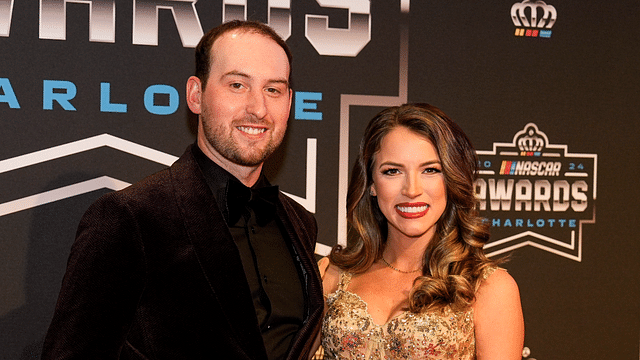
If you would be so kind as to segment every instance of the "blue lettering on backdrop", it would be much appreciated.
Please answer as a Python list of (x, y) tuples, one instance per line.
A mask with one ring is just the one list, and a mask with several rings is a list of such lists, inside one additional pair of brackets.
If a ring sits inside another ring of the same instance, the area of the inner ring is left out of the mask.
[[(158, 115), (169, 115), (174, 113), (177, 111), (179, 104), (179, 94), (177, 90), (171, 86), (167, 85), (159, 85), (161, 84), (149, 86), (146, 90), (144, 96), (144, 103), (146, 110), (153, 114)], [(165, 94), (169, 95), (169, 105), (156, 105), (154, 101), (156, 94)]]
[[(148, 86), (144, 94), (144, 106), (149, 113), (157, 115), (170, 115), (176, 112), (180, 104), (180, 94), (173, 86), (162, 84)], [(64, 80), (43, 80), (43, 96), (42, 101), (44, 110), (53, 110), (55, 101), (66, 111), (77, 111), (71, 102), (77, 94), (78, 89), (73, 82)], [(295, 99), (294, 106), (294, 119), (299, 120), (323, 120), (323, 113), (318, 110), (318, 102), (322, 101), (322, 92), (315, 92), (296, 91), (294, 95)], [(107, 113), (128, 113), (128, 104), (112, 102), (111, 97), (111, 82), (100, 82), (100, 112)], [(0, 77), (0, 103), (7, 103), (10, 108), (20, 109), (19, 102), (9, 79)], [(164, 104), (158, 104), (156, 95), (167, 95), (168, 101)]]
[(4, 102), (8, 104), (10, 108), (14, 108), (16, 109), (20, 108), (17, 98), (10, 83), (9, 79), (5, 78), (0, 78), (0, 103)]
[(110, 102), (111, 97), (110, 94), (110, 83), (102, 82), (100, 89), (100, 112), (127, 113), (127, 104), (119, 104)]
[[(69, 81), (45, 80), (43, 82), (43, 110), (53, 110), (53, 102), (56, 101), (65, 111), (76, 111), (75, 107), (71, 104), (69, 100), (73, 99), (77, 93), (77, 89), (75, 84)], [(55, 89), (62, 90), (66, 90), (66, 92), (54, 92)]]
[(532, 219), (524, 219), (520, 218), (512, 219), (508, 218), (504, 219), (494, 218), (490, 220), (492, 227), (522, 227), (553, 228), (554, 226), (563, 228), (566, 227), (573, 228), (577, 227), (577, 219), (536, 219), (532, 221)]
[(322, 112), (314, 111), (307, 111), (310, 110), (317, 110), (317, 102), (307, 102), (307, 100), (316, 101), (322, 101), (322, 92), (304, 92), (300, 91), (295, 93), (295, 99), (294, 118), (298, 120), (322, 120)]

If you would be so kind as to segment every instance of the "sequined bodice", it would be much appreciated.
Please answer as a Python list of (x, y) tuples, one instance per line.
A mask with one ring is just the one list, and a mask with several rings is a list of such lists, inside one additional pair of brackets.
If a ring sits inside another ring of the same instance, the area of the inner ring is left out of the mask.
[[(352, 274), (342, 273), (337, 291), (327, 296), (327, 308), (322, 329), (322, 345), (327, 359), (361, 359), (365, 360), (382, 359), (416, 359), (432, 360), (449, 359), (464, 360), (475, 359), (475, 343), (473, 313), (472, 307), (465, 311), (454, 311), (448, 307), (438, 311), (421, 313), (413, 313), (406, 311), (393, 318), (383, 325), (377, 325), (369, 314), (366, 303), (357, 295), (347, 290)], [(485, 278), (490, 274), (485, 274)]]

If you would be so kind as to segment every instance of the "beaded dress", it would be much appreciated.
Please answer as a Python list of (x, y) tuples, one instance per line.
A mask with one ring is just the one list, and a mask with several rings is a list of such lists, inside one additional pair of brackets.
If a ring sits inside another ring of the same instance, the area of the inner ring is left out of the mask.
[[(369, 360), (378, 359), (393, 360), (397, 359), (432, 360), (450, 359), (463, 360), (475, 359), (475, 340), (473, 314), (473, 308), (462, 311), (454, 311), (448, 306), (441, 310), (421, 313), (413, 313), (405, 311), (381, 325), (376, 324), (368, 312), (367, 305), (360, 297), (347, 289), (353, 275), (342, 271), (337, 291), (327, 296), (327, 308), (322, 327), (322, 344), (326, 359), (348, 359)], [(485, 271), (482, 278), (487, 279), (497, 268), (490, 268)]]

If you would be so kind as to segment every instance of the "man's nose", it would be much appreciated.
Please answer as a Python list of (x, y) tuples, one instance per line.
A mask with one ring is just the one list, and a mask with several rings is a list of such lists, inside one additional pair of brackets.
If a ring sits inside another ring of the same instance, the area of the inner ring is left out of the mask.
[(254, 115), (256, 118), (261, 119), (265, 117), (267, 113), (266, 103), (265, 98), (265, 94), (260, 90), (252, 90), (249, 95), (248, 103), (246, 108), (248, 113)]

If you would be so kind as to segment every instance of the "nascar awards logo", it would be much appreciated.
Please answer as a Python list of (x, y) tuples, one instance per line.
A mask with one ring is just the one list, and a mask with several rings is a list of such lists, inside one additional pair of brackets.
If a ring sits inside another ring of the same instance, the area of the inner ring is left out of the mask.
[(533, 37), (550, 38), (552, 33), (552, 28), (557, 18), (557, 12), (554, 6), (547, 4), (543, 1), (537, 0), (525, 0), (521, 2), (513, 4), (511, 8), (511, 17), (513, 22), (516, 27), (515, 36), (528, 37)]
[(494, 143), (492, 151), (477, 151), (480, 161), (479, 177), (475, 185), (475, 191), (478, 198), (481, 213), (491, 224), (491, 241), (484, 247), (490, 256), (496, 255), (528, 245), (580, 262), (582, 257), (582, 237), (584, 224), (595, 224), (595, 205), (597, 181), (597, 154), (569, 153), (567, 145), (551, 144), (545, 134), (539, 130), (536, 124), (530, 122), (520, 131), (516, 133), (511, 143)]

